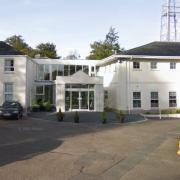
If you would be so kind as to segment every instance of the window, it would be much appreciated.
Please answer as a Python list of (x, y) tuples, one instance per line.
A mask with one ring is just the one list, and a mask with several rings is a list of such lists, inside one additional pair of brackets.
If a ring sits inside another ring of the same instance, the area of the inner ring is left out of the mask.
[(38, 65), (37, 66), (37, 80), (44, 80), (44, 65), (40, 64)]
[(140, 62), (133, 62), (133, 69), (140, 69)]
[(13, 99), (13, 83), (5, 83), (4, 86), (4, 100), (7, 101), (12, 101)]
[(76, 73), (78, 71), (82, 71), (82, 66), (81, 65), (77, 65), (76, 68)]
[(4, 71), (7, 72), (13, 72), (14, 70), (14, 60), (10, 59), (6, 59), (5, 62), (4, 67)]
[(57, 65), (53, 65), (51, 66), (52, 72), (52, 80), (56, 80), (58, 70), (57, 72), (58, 65), (57, 67)]
[(157, 69), (157, 62), (151, 62), (151, 69)]
[(44, 80), (50, 80), (50, 65), (45, 65), (44, 72)]
[(159, 99), (158, 92), (151, 92), (151, 106), (152, 108), (159, 107)]
[(169, 107), (177, 107), (177, 98), (176, 100), (177, 96), (176, 98), (176, 92), (169, 92)]
[(41, 86), (36, 86), (36, 95), (43, 95), (44, 93), (44, 89), (43, 85)]
[(70, 75), (73, 75), (75, 73), (75, 69), (76, 70), (74, 65), (70, 65)]
[(93, 66), (91, 66), (91, 72), (94, 72), (95, 71), (95, 67)]
[(89, 66), (83, 66), (83, 71), (84, 73), (89, 74)]
[(170, 62), (170, 69), (176, 69), (176, 63), (174, 62)]
[(64, 76), (69, 76), (69, 66), (68, 65), (64, 65)]
[(141, 92), (133, 92), (133, 107), (136, 108), (141, 108)]
[(106, 89), (104, 92), (104, 99), (107, 100), (108, 98), (108, 91)]
[(57, 72), (58, 76), (63, 76), (64, 74), (64, 65), (58, 65), (58, 74)]

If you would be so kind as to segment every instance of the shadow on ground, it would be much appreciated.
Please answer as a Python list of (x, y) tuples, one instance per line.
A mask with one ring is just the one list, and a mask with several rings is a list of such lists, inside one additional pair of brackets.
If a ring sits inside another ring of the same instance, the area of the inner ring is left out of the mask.
[(2, 146), (2, 148), (0, 145), (0, 166), (1, 166), (14, 162), (30, 159), (37, 155), (49, 152), (58, 147), (62, 144), (62, 141), (59, 141), (55, 139), (50, 139), (46, 138), (48, 139), (34, 140), (33, 140), (22, 142), (11, 144), (7, 144)]

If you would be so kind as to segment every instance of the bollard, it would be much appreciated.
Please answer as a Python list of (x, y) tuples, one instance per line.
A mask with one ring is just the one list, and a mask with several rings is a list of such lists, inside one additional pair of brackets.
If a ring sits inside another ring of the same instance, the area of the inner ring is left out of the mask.
[(179, 149), (177, 153), (179, 156), (180, 154), (180, 141), (179, 143)]

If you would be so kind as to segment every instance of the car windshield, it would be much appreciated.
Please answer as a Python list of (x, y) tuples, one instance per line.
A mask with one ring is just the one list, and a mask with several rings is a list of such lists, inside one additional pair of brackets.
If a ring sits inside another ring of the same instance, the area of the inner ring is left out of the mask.
[(3, 107), (9, 107), (7, 108), (11, 107), (14, 108), (18, 107), (18, 103), (16, 102), (4, 102)]

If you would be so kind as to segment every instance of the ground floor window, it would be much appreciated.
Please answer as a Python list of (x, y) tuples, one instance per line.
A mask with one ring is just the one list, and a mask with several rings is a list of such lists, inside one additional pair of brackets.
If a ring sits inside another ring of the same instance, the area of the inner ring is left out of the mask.
[(5, 83), (4, 86), (4, 101), (12, 101), (13, 99), (13, 83)]
[(75, 84), (69, 85), (71, 84), (66, 84), (65, 89), (66, 87), (65, 96), (65, 107), (66, 111), (73, 110), (94, 110), (94, 85), (80, 84)]
[(159, 107), (159, 97), (158, 92), (151, 92), (151, 107), (154, 108)]
[(169, 107), (177, 107), (177, 97), (176, 92), (169, 92)]
[(141, 108), (141, 92), (133, 92), (133, 108)]
[(36, 96), (35, 94), (36, 98), (36, 101), (39, 102), (49, 102), (50, 104), (54, 104), (53, 97), (54, 92), (53, 91), (54, 89), (52, 85), (37, 85), (36, 88)]

